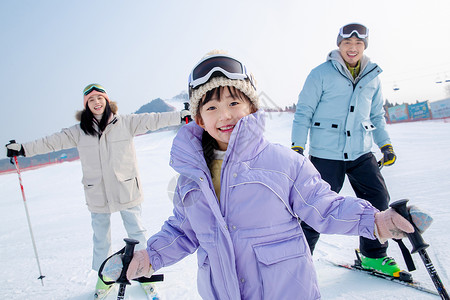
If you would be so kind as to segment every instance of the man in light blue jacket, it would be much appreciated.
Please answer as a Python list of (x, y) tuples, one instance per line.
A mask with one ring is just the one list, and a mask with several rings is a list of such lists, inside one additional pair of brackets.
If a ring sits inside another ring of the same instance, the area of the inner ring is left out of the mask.
[[(300, 94), (293, 123), (292, 138), (292, 149), (303, 155), (309, 132), (309, 153), (311, 161), (324, 179), (331, 185), (331, 189), (337, 192), (341, 190), (346, 174), (357, 196), (367, 200), (380, 210), (384, 210), (388, 207), (389, 195), (378, 165), (392, 165), (396, 159), (386, 127), (380, 81), (378, 76), (382, 71), (378, 65), (372, 62), (364, 53), (368, 45), (368, 30), (363, 24), (351, 23), (342, 27), (337, 38), (338, 49), (330, 52), (326, 61), (311, 71)], [(360, 246), (363, 267), (376, 270), (395, 277), (399, 276), (400, 269), (394, 260), (387, 256), (387, 243), (382, 244), (378, 241), (360, 237)], [(319, 232), (305, 223), (301, 223), (312, 252), (319, 238)], [(371, 151), (373, 142), (381, 149), (383, 157), (378, 164)]]

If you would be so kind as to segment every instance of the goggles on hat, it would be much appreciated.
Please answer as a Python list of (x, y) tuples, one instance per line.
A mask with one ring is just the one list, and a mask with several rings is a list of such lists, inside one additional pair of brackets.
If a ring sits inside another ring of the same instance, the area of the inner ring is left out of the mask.
[(237, 79), (241, 80), (248, 79), (256, 91), (255, 85), (253, 81), (253, 77), (248, 73), (246, 67), (242, 63), (235, 59), (231, 57), (226, 55), (221, 54), (219, 55), (215, 55), (209, 56), (199, 62), (193, 69), (189, 76), (188, 84), (190, 89), (194, 89), (205, 83), (209, 81), (209, 79), (218, 75), (223, 75), (230, 79)]
[(350, 24), (348, 24), (340, 28), (340, 30), (339, 35), (343, 38), (350, 38), (355, 33), (358, 38), (363, 39), (368, 37), (368, 28), (365, 26), (360, 24), (354, 23)]
[(89, 94), (90, 93), (95, 90), (99, 92), (107, 94), (106, 93), (106, 91), (101, 85), (97, 84), (89, 84), (83, 91), (83, 93), (85, 96)]

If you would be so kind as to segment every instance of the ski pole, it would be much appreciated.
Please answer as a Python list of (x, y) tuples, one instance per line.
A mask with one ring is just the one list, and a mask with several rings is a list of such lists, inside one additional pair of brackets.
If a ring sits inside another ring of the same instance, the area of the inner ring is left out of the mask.
[[(27, 206), (26, 199), (22, 182), (20, 170), (17, 158), (17, 156), (14, 156), (12, 160), (14, 161), (14, 164), (16, 168), (19, 179), (20, 186), (24, 205), (30, 233), (33, 246), (36, 259), (39, 271), (40, 276), (37, 278), (41, 280), (42, 286), (44, 285), (43, 282), (44, 275), (42, 275), (39, 259), (37, 250), (31, 225), (30, 217), (29, 214)], [(11, 139), (10, 143), (11, 142), (15, 143), (15, 141)]]
[(394, 210), (410, 222), (413, 226), (415, 230), (413, 233), (408, 233), (407, 235), (413, 247), (412, 254), (418, 252), (438, 292), (442, 300), (450, 300), (449, 296), (440, 278), (437, 273), (435, 268), (425, 249), (430, 245), (424, 242), (422, 236), (414, 223), (408, 210), (405, 204), (410, 200), (406, 199), (402, 199), (395, 202), (390, 205)]
[(126, 244), (123, 258), (122, 259), (123, 266), (122, 271), (119, 278), (115, 281), (120, 284), (119, 289), (117, 300), (122, 300), (124, 299), (126, 286), (131, 284), (129, 280), (127, 279), (126, 274), (130, 263), (134, 253), (134, 249), (135, 245), (139, 243), (139, 241), (134, 239), (127, 238), (123, 238)]
[[(140, 242), (134, 239), (125, 238), (126, 246), (117, 252), (108, 257), (101, 265), (98, 272), (98, 276), (106, 285), (110, 285), (115, 283), (119, 283), (118, 300), (124, 299), (126, 286), (131, 284), (129, 280), (127, 279), (126, 274), (134, 253), (134, 246)], [(122, 262), (122, 269), (121, 273), (119, 277), (116, 281), (106, 281), (103, 275), (103, 270), (107, 262), (113, 257), (119, 255), (120, 255)], [(132, 280), (142, 283), (156, 282), (164, 280), (164, 274), (157, 274), (150, 277), (139, 277)]]
[(378, 167), (380, 171), (383, 167), (384, 165), (384, 155), (378, 162)]
[[(185, 110), (189, 110), (190, 104), (189, 106), (189, 102), (184, 102), (184, 108)], [(189, 117), (187, 116), (186, 115), (185, 120), (186, 124), (190, 123), (189, 122)]]

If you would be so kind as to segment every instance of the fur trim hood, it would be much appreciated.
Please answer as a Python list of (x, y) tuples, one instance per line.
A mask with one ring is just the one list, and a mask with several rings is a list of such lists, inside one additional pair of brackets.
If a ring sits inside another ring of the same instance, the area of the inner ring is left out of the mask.
[[(117, 103), (113, 101), (112, 101), (108, 104), (110, 105), (111, 111), (114, 115), (117, 114), (118, 108)], [(81, 121), (81, 115), (83, 111), (84, 110), (80, 110), (76, 112), (75, 117), (77, 121)]]

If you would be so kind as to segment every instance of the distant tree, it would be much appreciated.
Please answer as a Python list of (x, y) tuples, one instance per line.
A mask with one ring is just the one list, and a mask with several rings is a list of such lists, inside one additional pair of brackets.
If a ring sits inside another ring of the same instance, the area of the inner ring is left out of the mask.
[(394, 106), (394, 104), (388, 101), (390, 100), (386, 99), (384, 107), (385, 107), (389, 108)]

